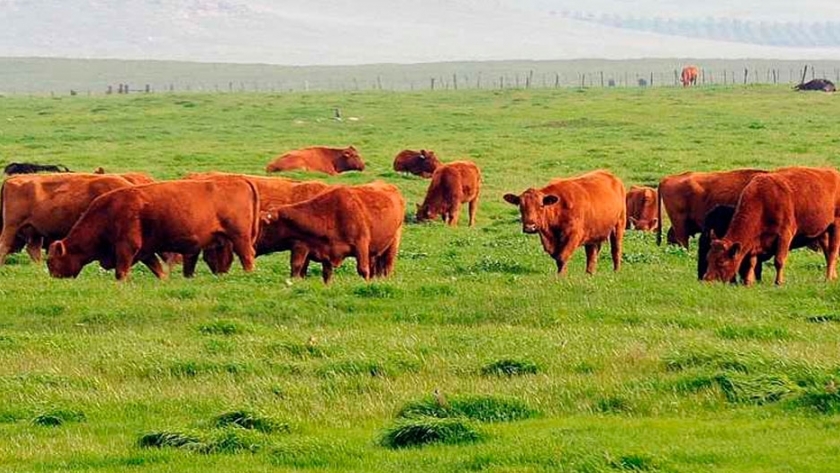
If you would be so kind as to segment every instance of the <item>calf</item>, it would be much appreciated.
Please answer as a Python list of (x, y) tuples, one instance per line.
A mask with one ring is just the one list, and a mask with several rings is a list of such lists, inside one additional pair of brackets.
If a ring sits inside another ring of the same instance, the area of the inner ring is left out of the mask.
[(398, 172), (405, 172), (420, 176), (424, 178), (430, 178), (438, 167), (442, 165), (433, 151), (429, 150), (424, 150), (416, 151), (406, 149), (397, 154), (394, 160), (393, 165), (394, 170)]
[(505, 201), (519, 207), (524, 233), (539, 234), (544, 249), (556, 262), (558, 275), (565, 274), (568, 261), (576, 248), (583, 245), (586, 251), (586, 272), (592, 274), (596, 271), (597, 257), (603, 242), (609, 238), (614, 270), (619, 271), (621, 261), (622, 243), (626, 223), (625, 187), (619, 179), (607, 171), (599, 170), (573, 178), (557, 179), (540, 189), (530, 188), (518, 196), (514, 194), (504, 194)]
[(627, 218), (627, 229), (634, 229), (642, 231), (654, 231), (658, 229), (659, 224), (659, 220), (657, 216), (657, 208), (658, 194), (655, 188), (643, 186), (632, 186), (626, 196)]
[(304, 148), (288, 152), (272, 160), (266, 167), (266, 172), (272, 172), (287, 171), (295, 169), (320, 172), (333, 175), (352, 170), (363, 171), (366, 165), (354, 146), (341, 149), (337, 148), (317, 147)]
[(4, 174), (8, 175), (23, 174), (29, 174), (42, 172), (61, 173), (67, 173), (71, 172), (66, 166), (60, 165), (46, 165), (34, 163), (18, 163), (14, 162), (7, 165), (4, 169)]
[(761, 253), (773, 253), (776, 272), (775, 284), (784, 284), (784, 265), (789, 252), (796, 238), (821, 241), (826, 261), (826, 279), (831, 280), (836, 278), (836, 261), (840, 240), (837, 234), (837, 227), (840, 222), (840, 172), (827, 168), (790, 167), (777, 170), (769, 174), (756, 176), (744, 189), (736, 207), (729, 229), (721, 239), (713, 232), (709, 232), (712, 239), (708, 255), (708, 267), (703, 280), (731, 281), (743, 261), (749, 261), (749, 270), (745, 284), (754, 283), (754, 269)]
[(143, 261), (160, 279), (164, 274), (155, 253), (170, 252), (184, 254), (184, 271), (191, 274), (201, 249), (218, 245), (221, 240), (230, 241), (245, 271), (252, 271), (254, 263), (254, 241), (258, 232), (259, 218), (259, 193), (255, 186), (245, 179), (222, 182), (208, 181), (169, 181), (119, 189), (96, 198), (63, 240), (55, 241), (49, 248), (47, 263), (50, 274), (54, 277), (76, 277), (85, 264), (98, 260), (105, 269), (114, 268), (117, 280), (125, 280), (134, 262)]
[(469, 226), (474, 226), (481, 184), (481, 176), (479, 168), (471, 161), (456, 161), (438, 167), (434, 172), (423, 203), (417, 207), (416, 218), (418, 222), (434, 219), (441, 215), (444, 222), (451, 226), (457, 226), (460, 210), (462, 203), (469, 203)]

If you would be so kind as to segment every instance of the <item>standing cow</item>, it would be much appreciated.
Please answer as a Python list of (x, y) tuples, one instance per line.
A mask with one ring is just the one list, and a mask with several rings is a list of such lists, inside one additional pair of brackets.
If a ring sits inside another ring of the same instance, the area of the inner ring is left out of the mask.
[(272, 160), (266, 167), (267, 173), (294, 170), (316, 171), (332, 175), (336, 175), (343, 172), (356, 170), (363, 171), (366, 165), (354, 146), (344, 148), (312, 147), (290, 151)]
[(634, 186), (627, 192), (626, 198), (627, 216), (627, 229), (634, 229), (642, 231), (657, 231), (659, 224), (659, 220), (657, 216), (657, 208), (658, 194), (655, 188), (644, 186)]
[(754, 282), (753, 269), (762, 253), (773, 253), (776, 271), (776, 285), (784, 283), (784, 265), (790, 249), (796, 238), (821, 240), (826, 261), (826, 279), (831, 280), (837, 278), (836, 263), (840, 241), (838, 233), (840, 222), (840, 173), (833, 169), (823, 168), (790, 167), (754, 177), (744, 189), (727, 232), (720, 239), (713, 231), (708, 258), (708, 268), (703, 279), (709, 281), (731, 281), (743, 260), (749, 261), (750, 267), (746, 284)]
[(165, 276), (155, 253), (170, 252), (184, 254), (184, 274), (193, 271), (201, 249), (219, 245), (219, 241), (230, 241), (245, 271), (252, 271), (254, 263), (254, 241), (258, 232), (259, 220), (259, 195), (255, 185), (244, 179), (225, 181), (171, 181), (118, 189), (96, 198), (64, 239), (54, 242), (49, 248), (47, 264), (52, 277), (76, 277), (86, 264), (97, 260), (106, 269), (115, 268), (116, 280), (125, 280), (132, 265), (139, 261), (147, 265), (158, 278)]
[(671, 228), (668, 233), (667, 238), (669, 244), (676, 244), (689, 248), (689, 238), (702, 230), (706, 214), (719, 205), (735, 206), (743, 189), (753, 177), (766, 171), (754, 169), (740, 169), (726, 172), (690, 172), (667, 176), (660, 181), (658, 189), (659, 198), (657, 211), (660, 225), (657, 231), (657, 244), (661, 244), (662, 236), (662, 208), (663, 204), (671, 223)]
[(699, 74), (699, 70), (696, 66), (690, 65), (683, 68), (681, 72), (681, 82), (684, 87), (692, 86), (696, 85)]
[(598, 170), (577, 177), (554, 180), (541, 189), (530, 188), (518, 196), (514, 194), (504, 194), (504, 200), (519, 207), (524, 233), (539, 233), (544, 250), (556, 261), (558, 275), (565, 274), (568, 262), (575, 249), (583, 245), (586, 251), (586, 273), (595, 273), (598, 254), (604, 241), (609, 240), (614, 270), (618, 271), (621, 263), (622, 243), (626, 222), (625, 189), (623, 183), (615, 176), (605, 170)]
[(397, 154), (394, 160), (393, 165), (394, 170), (398, 172), (407, 172), (425, 178), (430, 178), (436, 169), (443, 164), (438, 159), (434, 151), (428, 150), (422, 150), (418, 151), (406, 149)]
[(419, 222), (436, 219), (439, 215), (448, 226), (457, 226), (462, 203), (469, 203), (469, 226), (474, 226), (481, 184), (481, 172), (475, 163), (468, 161), (456, 161), (438, 167), (434, 172), (423, 203), (417, 206), (416, 219)]
[(379, 181), (370, 184), (357, 186), (335, 186), (308, 200), (289, 205), (278, 206), (263, 214), (263, 238), (270, 238), (275, 244), (291, 248), (291, 277), (303, 277), (309, 260), (322, 263), (322, 277), (326, 284), (331, 280), (334, 268), (339, 266), (349, 256), (356, 258), (358, 274), (368, 281), (371, 277), (387, 276), (392, 272), (401, 240), (402, 225), (405, 213), (405, 201), (395, 186)]

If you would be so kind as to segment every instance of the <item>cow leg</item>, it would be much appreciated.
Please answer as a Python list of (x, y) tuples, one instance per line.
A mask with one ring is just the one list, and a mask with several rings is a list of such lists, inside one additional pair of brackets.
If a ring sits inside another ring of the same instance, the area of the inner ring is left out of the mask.
[(224, 240), (220, 246), (204, 248), (202, 258), (211, 270), (212, 274), (224, 274), (228, 273), (233, 263), (233, 246), (228, 240)]
[(776, 274), (775, 285), (782, 285), (784, 282), (784, 266), (790, 250), (790, 246), (793, 235), (793, 229), (788, 231), (784, 231), (779, 237), (774, 260), (774, 265), (776, 269)]
[(164, 269), (161, 262), (153, 252), (151, 255), (141, 259), (141, 262), (152, 271), (155, 276), (159, 279), (167, 279), (167, 273)]
[(561, 247), (555, 257), (555, 259), (557, 266), (557, 276), (564, 276), (567, 271), (567, 264), (574, 251), (580, 244), (580, 238), (574, 238), (561, 243)]
[(256, 255), (254, 247), (248, 239), (240, 237), (235, 239), (232, 241), (233, 247), (233, 251), (238, 257), (245, 272), (251, 272), (254, 268), (254, 262)]
[(585, 245), (586, 259), (586, 272), (589, 274), (593, 274), (596, 272), (598, 255), (600, 251), (600, 246), (599, 242), (594, 244), (589, 244)]
[(479, 197), (477, 195), (473, 200), (469, 201), (469, 206), (468, 210), (469, 214), (469, 226), (475, 226), (476, 215), (478, 204)]
[(386, 251), (378, 258), (379, 264), (379, 276), (386, 277), (390, 275), (393, 271), (397, 257), (398, 252), (401, 241), (401, 236), (402, 228), (398, 229), (393, 241)]
[(458, 222), (460, 214), (460, 211), (461, 203), (454, 205), (449, 214), (450, 216), (449, 226), (455, 227), (458, 226)]
[(757, 263), (758, 257), (757, 255), (750, 255), (742, 262), (741, 267), (742, 272), (741, 276), (743, 280), (743, 285), (750, 286), (754, 284), (756, 280), (755, 268)]
[(291, 278), (305, 278), (308, 268), (308, 251), (300, 246), (292, 247), (290, 259), (291, 273)]
[(183, 256), (183, 267), (182, 269), (184, 278), (192, 278), (194, 275), (199, 256), (199, 253), (194, 253), (188, 254), (184, 253)]
[(623, 247), (623, 238), (625, 230), (625, 221), (620, 221), (609, 235), (611, 255), (613, 262), (614, 271), (620, 270)]
[(367, 281), (369, 281), (371, 276), (370, 268), (371, 258), (369, 251), (368, 245), (363, 244), (357, 247), (355, 256), (357, 261), (357, 273), (361, 276)]
[[(836, 224), (831, 225), (827, 231), (828, 237), (828, 242), (823, 248), (827, 266), (826, 275), (827, 280), (833, 280), (837, 278), (836, 262), (840, 248), (840, 236), (837, 231), (838, 225)], [(821, 242), (823, 242), (825, 238), (821, 238)]]
[(36, 262), (40, 262), (42, 257), (42, 251), (44, 240), (43, 236), (31, 236), (27, 241), (26, 246), (26, 250), (30, 257), (32, 261)]
[(331, 262), (327, 260), (322, 263), (322, 278), (324, 283), (327, 284), (331, 281), (333, 273), (334, 266)]
[(0, 265), (4, 264), (7, 255), (15, 250), (18, 228), (9, 226), (8, 227), (4, 227), (2, 233), (0, 233)]
[(126, 280), (137, 255), (138, 250), (129, 244), (123, 243), (116, 245), (114, 250), (115, 258), (115, 276), (117, 281), (122, 281)]

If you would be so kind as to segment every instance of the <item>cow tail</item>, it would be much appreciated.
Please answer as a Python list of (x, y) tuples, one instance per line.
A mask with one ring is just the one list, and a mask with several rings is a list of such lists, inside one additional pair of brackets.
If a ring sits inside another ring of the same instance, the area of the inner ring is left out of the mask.
[(2, 233), (3, 223), (4, 208), (3, 203), (3, 196), (5, 192), (5, 187), (6, 181), (3, 181), (2, 186), (0, 186), (0, 233)]
[(259, 234), (260, 222), (260, 197), (259, 192), (255, 184), (250, 179), (245, 179), (252, 191), (252, 209), (254, 217), (252, 223), (252, 244), (255, 248)]
[(664, 223), (662, 217), (662, 201), (661, 184), (661, 180), (657, 188), (657, 212), (658, 224), (656, 242), (658, 246), (661, 246), (662, 240), (662, 230)]

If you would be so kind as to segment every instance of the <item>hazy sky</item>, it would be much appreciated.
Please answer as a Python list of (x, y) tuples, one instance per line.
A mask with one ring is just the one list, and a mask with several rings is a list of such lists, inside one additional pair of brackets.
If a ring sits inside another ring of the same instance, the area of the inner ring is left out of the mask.
[(742, 20), (791, 22), (840, 21), (840, 0), (739, 1), (727, 0), (638, 0), (632, 1), (598, 0), (579, 1), (551, 0), (333, 0), (281, 1), (257, 0), (136, 0), (131, 2), (100, 0), (0, 0), (0, 56), (43, 56), (142, 59), (166, 59), (220, 62), (255, 62), (296, 65), (395, 62), (401, 63), (468, 60), (673, 57), (832, 59), (840, 58), (840, 48), (785, 48), (687, 38), (613, 28), (567, 18), (569, 12), (669, 18), (737, 18)]

